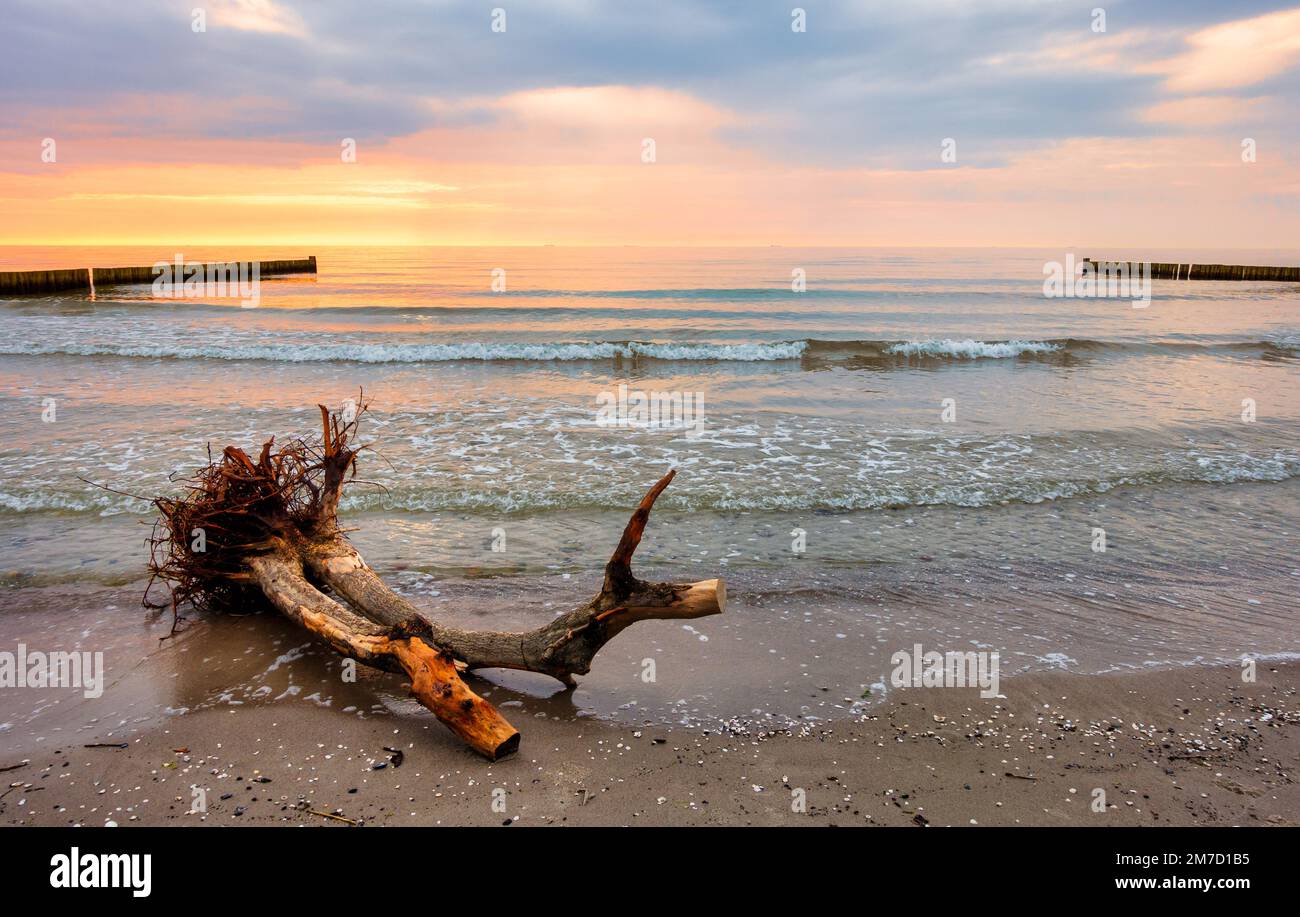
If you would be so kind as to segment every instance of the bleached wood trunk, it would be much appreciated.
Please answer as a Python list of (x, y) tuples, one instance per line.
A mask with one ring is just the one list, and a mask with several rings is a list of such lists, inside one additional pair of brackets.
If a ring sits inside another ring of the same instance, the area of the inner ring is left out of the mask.
[[(341, 423), (322, 406), (324, 433), (324, 471), (317, 517), (312, 525), (259, 546), (246, 562), (248, 574), (276, 609), (344, 654), (365, 664), (409, 676), (414, 696), (473, 749), (492, 760), (517, 749), (519, 734), (492, 705), (466, 687), (460, 673), (469, 669), (508, 668), (545, 673), (570, 686), (591, 668), (592, 659), (604, 644), (633, 623), (653, 619), (691, 619), (723, 612), (727, 595), (721, 579), (682, 583), (647, 583), (633, 576), (630, 564), (655, 501), (676, 474), (670, 470), (648, 492), (634, 512), (606, 567), (602, 589), (591, 599), (540, 627), (524, 632), (473, 631), (442, 624), (390, 589), (340, 531), (336, 518), (339, 493), (356, 454), (346, 443), (353, 424)], [(238, 450), (226, 450), (240, 469), (272, 468), (268, 444), (257, 464)], [(338, 600), (321, 591), (327, 587)]]

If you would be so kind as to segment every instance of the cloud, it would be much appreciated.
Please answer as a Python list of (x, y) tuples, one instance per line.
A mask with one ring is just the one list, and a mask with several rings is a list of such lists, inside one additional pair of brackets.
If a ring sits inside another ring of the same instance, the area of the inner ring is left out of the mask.
[(1193, 96), (1168, 100), (1152, 105), (1142, 115), (1147, 121), (1185, 126), (1191, 125), (1197, 128), (1237, 123), (1257, 123), (1261, 117), (1268, 117), (1273, 107), (1268, 97), (1241, 98), (1216, 94), (1216, 96)]
[(1255, 85), (1300, 66), (1300, 8), (1216, 25), (1191, 34), (1186, 41), (1190, 48), (1183, 53), (1158, 65), (1153, 69), (1168, 74), (1167, 87), (1174, 92), (1199, 92), (1236, 89)]
[(267, 0), (207, 0), (212, 8), (212, 22), (219, 27), (248, 31), (286, 34), (299, 38), (307, 38), (307, 31), (301, 16), (294, 11)]
[[(209, 31), (192, 33), (189, 0), (148, 0), (114, 5), (55, 0), (8, 0), (0, 50), (0, 196), (20, 203), (6, 211), (14, 238), (83, 238), (91, 229), (136, 237), (236, 239), (255, 230), (269, 237), (344, 241), (684, 242), (888, 244), (1048, 241), (1074, 232), (1188, 239), (1199, 233), (1295, 239), (1293, 151), (1297, 144), (1297, 11), (1265, 0), (1111, 0), (1105, 34), (1092, 32), (1091, 6), (1014, 0), (873, 3), (827, 0), (806, 4), (808, 32), (791, 32), (789, 3), (761, 2), (510, 0), (506, 33), (491, 31), (491, 5), (394, 0), (383, 11), (341, 0), (224, 0), (209, 5)], [(1245, 167), (1237, 146), (1246, 135), (1259, 140), (1260, 162)], [(38, 143), (47, 135), (59, 141), (59, 162), (42, 163)], [(341, 139), (357, 139), (358, 162), (340, 162)], [(956, 139), (958, 163), (941, 162), (940, 143)], [(657, 141), (657, 163), (640, 161), (645, 137)], [(1215, 186), (1188, 197), (1196, 181)]]
[[(605, 118), (651, 123), (687, 98), (700, 114), (717, 116), (720, 135), (766, 155), (827, 165), (910, 163), (913, 168), (933, 168), (938, 141), (952, 136), (985, 166), (1007, 161), (1027, 144), (1087, 136), (1137, 136), (1178, 127), (1156, 108), (1179, 95), (1219, 92), (1199, 86), (1287, 72), (1298, 10), (1279, 12), (1259, 0), (1224, 5), (1202, 0), (1149, 0), (1109, 4), (1107, 33), (1092, 33), (1091, 7), (1013, 0), (973, 4), (945, 0), (866, 4), (837, 0), (807, 4), (807, 32), (792, 33), (788, 3), (623, 2), (512, 0), (505, 34), (491, 30), (491, 6), (395, 0), (380, 16), (367, 6), (335, 0), (223, 0), (210, 6), (208, 33), (192, 33), (189, 1), (157, 0), (110, 6), (59, 0), (11, 0), (0, 52), (0, 101), (8, 115), (0, 137), (71, 131), (88, 120), (127, 133), (326, 144), (350, 136), (374, 145), (473, 120), (483, 123), (528, 114), (510, 106), (551, 104), (553, 117), (581, 118), (588, 104)], [(1230, 63), (1241, 44), (1262, 49), (1233, 69)], [(623, 107), (607, 87), (623, 87)]]
[(494, 108), (507, 112), (524, 123), (599, 131), (618, 130), (632, 127), (651, 128), (656, 126), (711, 131), (738, 123), (738, 116), (685, 93), (650, 87), (614, 86), (556, 87), (509, 94), (494, 103)]

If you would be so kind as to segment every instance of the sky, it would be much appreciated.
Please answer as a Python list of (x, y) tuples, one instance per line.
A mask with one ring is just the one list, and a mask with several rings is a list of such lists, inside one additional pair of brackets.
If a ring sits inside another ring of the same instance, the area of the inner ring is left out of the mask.
[(1190, 0), (892, 0), (888, 2), (635, 2), (490, 0), (486, 3), (313, 0), (5, 0), (0, 40), (0, 244), (251, 244), (973, 246), (1300, 248), (1300, 5)]

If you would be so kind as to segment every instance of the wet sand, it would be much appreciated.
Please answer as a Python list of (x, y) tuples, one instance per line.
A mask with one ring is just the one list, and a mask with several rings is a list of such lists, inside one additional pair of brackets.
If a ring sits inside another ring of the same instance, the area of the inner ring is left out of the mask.
[[(213, 707), (162, 720), (122, 739), (106, 724), (99, 735), (83, 729), (25, 755), (5, 753), (0, 822), (7, 825), (407, 825), (1084, 825), (1292, 825), (1300, 823), (1300, 789), (1293, 778), (1300, 750), (1300, 663), (1259, 663), (1256, 683), (1243, 683), (1238, 667), (1191, 667), (1099, 676), (1041, 673), (1003, 679), (1003, 698), (983, 700), (975, 689), (902, 689), (858, 716), (769, 734), (730, 734), (700, 729), (620, 725), (583, 716), (505, 708), (524, 735), (519, 754), (494, 764), (476, 757), (427, 714), (377, 705), (367, 717), (306, 703)], [(206, 790), (206, 813), (190, 812), (194, 786)], [(1098, 788), (1105, 793), (1105, 811), (1093, 811)], [(126, 743), (127, 747), (83, 747), (97, 741)], [(365, 678), (354, 687), (363, 696), (372, 684)]]

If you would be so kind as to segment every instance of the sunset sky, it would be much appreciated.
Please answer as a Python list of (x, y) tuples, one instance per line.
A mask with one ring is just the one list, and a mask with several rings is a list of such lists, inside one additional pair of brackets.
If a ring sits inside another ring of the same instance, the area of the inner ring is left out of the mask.
[[(614, 2), (358, 3), (274, 0), (7, 1), (0, 29), (0, 243), (995, 245), (1300, 247), (1300, 8), (1274, 3), (1174, 0), (1061, 2), (924, 0), (855, 3), (803, 0), (808, 30), (791, 31), (793, 2)], [(940, 161), (944, 138), (955, 140), (957, 162)], [(1244, 138), (1255, 140), (1258, 161), (1242, 162)], [(492, 31), (495, 6), (506, 10), (506, 31)], [(356, 140), (356, 162), (341, 157), (345, 137)], [(206, 32), (193, 31), (193, 8), (206, 12)], [(1105, 7), (1105, 32), (1094, 32), (1094, 7)], [(642, 162), (644, 139), (655, 141), (655, 162)], [(54, 139), (55, 163), (42, 161), (45, 138)]]

